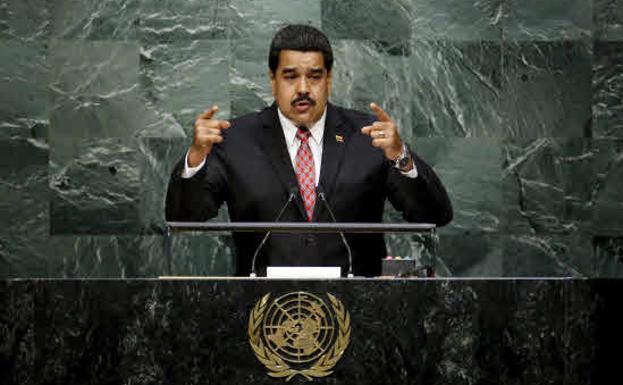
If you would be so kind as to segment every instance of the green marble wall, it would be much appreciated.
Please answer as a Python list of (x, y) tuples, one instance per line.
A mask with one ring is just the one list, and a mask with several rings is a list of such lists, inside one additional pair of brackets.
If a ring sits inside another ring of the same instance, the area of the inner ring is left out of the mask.
[[(455, 208), (455, 220), (440, 232), (439, 274), (450, 276), (560, 276), (623, 277), (623, 0), (365, 0), (361, 1), (297, 0), (0, 0), (0, 277), (148, 277), (172, 274), (225, 274), (231, 271), (231, 239), (227, 236), (176, 235), (170, 242), (163, 238), (163, 198), (170, 170), (189, 142), (194, 116), (212, 103), (220, 105), (222, 117), (236, 116), (270, 104), (266, 57), (271, 36), (284, 22), (309, 23), (323, 29), (332, 41), (336, 56), (333, 103), (365, 110), (368, 101), (380, 102), (395, 117), (412, 148), (433, 164), (447, 186)], [(389, 236), (389, 246), (394, 255), (411, 253), (409, 239)], [(388, 208), (387, 220), (398, 220), (397, 214)]]

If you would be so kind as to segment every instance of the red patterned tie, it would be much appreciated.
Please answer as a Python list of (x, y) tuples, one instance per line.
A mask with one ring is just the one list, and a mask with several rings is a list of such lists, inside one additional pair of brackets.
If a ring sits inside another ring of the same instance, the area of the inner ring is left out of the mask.
[(301, 142), (297, 152), (295, 160), (296, 168), (296, 174), (302, 198), (303, 198), (308, 221), (311, 221), (316, 198), (315, 189), (315, 182), (314, 161), (308, 142), (310, 134), (309, 130), (304, 127), (298, 127), (297, 133), (297, 137)]

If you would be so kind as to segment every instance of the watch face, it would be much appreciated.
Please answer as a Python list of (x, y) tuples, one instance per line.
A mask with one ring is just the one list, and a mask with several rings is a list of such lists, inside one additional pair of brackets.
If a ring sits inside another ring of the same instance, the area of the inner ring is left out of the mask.
[(403, 144), (403, 151), (397, 159), (393, 161), (393, 163), (394, 167), (401, 170), (406, 168), (407, 167), (412, 156), (410, 151), (406, 144)]
[(407, 167), (409, 163), (410, 156), (407, 155), (400, 159), (398, 163), (398, 167), (401, 169), (403, 169)]

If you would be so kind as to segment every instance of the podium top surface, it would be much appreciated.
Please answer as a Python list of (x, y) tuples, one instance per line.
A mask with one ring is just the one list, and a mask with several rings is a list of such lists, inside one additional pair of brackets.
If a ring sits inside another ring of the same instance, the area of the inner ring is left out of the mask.
[(407, 233), (430, 232), (436, 230), (436, 225), (428, 223), (377, 223), (341, 222), (337, 223), (325, 222), (316, 222), (312, 223), (302, 222), (166, 222), (167, 227), (175, 232), (182, 231), (224, 231), (247, 232), (266, 232), (264, 231), (291, 233), (301, 232), (306, 233), (334, 233), (338, 232), (357, 233)]

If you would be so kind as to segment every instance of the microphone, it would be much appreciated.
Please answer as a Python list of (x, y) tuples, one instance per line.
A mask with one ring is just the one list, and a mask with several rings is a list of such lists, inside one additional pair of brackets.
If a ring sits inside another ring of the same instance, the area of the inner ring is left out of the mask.
[[(250, 277), (256, 277), (256, 260), (259, 253), (265, 243), (270, 235), (272, 231), (267, 231), (265, 235), (256, 249), (252, 258), (252, 261)], [(286, 202), (281, 209), (276, 218), (273, 222), (278, 222), (281, 218), (289, 204), (294, 200), (298, 191), (297, 187), (291, 187), (289, 191), (289, 195)]]
[[(349, 266), (348, 267), (348, 271), (347, 278), (354, 278), (353, 271), (352, 254), (351, 249), (342, 231), (339, 232), (342, 242), (347, 250), (348, 262)], [(337, 222), (336, 218), (333, 213), (322, 189), (320, 185), (318, 185), (316, 190), (317, 192), (317, 196), (321, 199), (330, 215), (331, 218), (334, 223), (338, 223)]]

